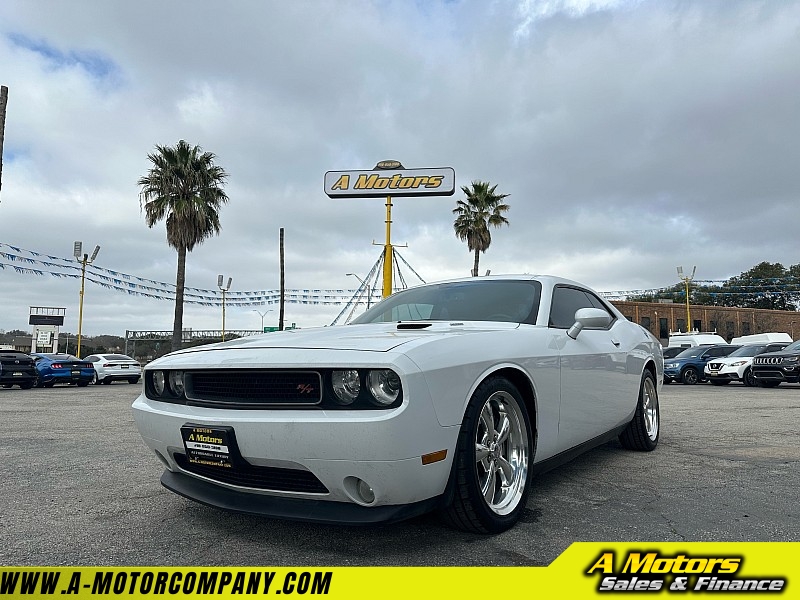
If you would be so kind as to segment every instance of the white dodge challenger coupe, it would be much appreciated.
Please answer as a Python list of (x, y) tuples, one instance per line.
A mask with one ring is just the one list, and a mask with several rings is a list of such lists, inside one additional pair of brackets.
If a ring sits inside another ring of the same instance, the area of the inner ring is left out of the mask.
[(132, 406), (140, 435), (166, 467), (161, 482), (166, 488), (190, 499), (222, 509), (275, 517), (330, 523), (367, 524), (399, 520), (437, 509), (450, 525), (472, 532), (497, 533), (513, 526), (525, 508), (533, 476), (617, 436), (625, 448), (650, 452), (658, 445), (660, 420), (658, 393), (664, 377), (660, 342), (586, 286), (553, 276), (491, 276), (424, 285), (398, 292), (378, 303), (349, 325), (271, 333), (174, 352), (146, 365), (143, 392)]

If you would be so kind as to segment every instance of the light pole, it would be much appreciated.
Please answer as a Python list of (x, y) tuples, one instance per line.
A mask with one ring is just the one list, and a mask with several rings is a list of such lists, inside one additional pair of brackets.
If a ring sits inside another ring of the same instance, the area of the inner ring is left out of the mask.
[(223, 287), (224, 276), (220, 274), (218, 277), (218, 286), (222, 292), (222, 341), (225, 342), (225, 302), (226, 292), (230, 289), (232, 281), (232, 277), (228, 277), (227, 286)]
[(253, 312), (257, 312), (261, 317), (261, 330), (262, 334), (264, 331), (264, 319), (267, 313), (274, 311), (272, 310), (274, 309), (270, 309), (262, 313), (262, 312), (255, 309), (253, 309)]
[(90, 258), (88, 254), (82, 252), (82, 241), (75, 241), (73, 254), (77, 260), (81, 262), (81, 282), (79, 308), (79, 317), (76, 354), (77, 358), (80, 358), (82, 334), (82, 322), (83, 306), (85, 279), (86, 266), (94, 261), (101, 247), (97, 244)]
[[(353, 276), (357, 278), (363, 287), (365, 284), (364, 280), (361, 277), (354, 273), (346, 273), (346, 276)], [(369, 309), (370, 305), (371, 295), (371, 291), (368, 285), (366, 289), (367, 293), (367, 309)]]
[(691, 324), (690, 309), (689, 294), (690, 284), (694, 277), (696, 270), (696, 266), (693, 267), (692, 274), (689, 276), (684, 276), (683, 270), (682, 266), (678, 266), (677, 271), (679, 279), (685, 283), (686, 297), (686, 309), (687, 321), (686, 325), (687, 333), (691, 332)]

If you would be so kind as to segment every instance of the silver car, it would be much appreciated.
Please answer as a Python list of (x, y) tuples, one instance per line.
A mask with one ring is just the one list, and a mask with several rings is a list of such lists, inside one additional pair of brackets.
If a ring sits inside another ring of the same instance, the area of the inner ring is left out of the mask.
[(93, 383), (98, 384), (109, 384), (117, 380), (122, 380), (127, 381), (132, 384), (137, 384), (141, 376), (141, 365), (135, 360), (128, 356), (120, 354), (94, 354), (83, 359), (92, 363), (95, 370), (95, 374), (93, 379)]

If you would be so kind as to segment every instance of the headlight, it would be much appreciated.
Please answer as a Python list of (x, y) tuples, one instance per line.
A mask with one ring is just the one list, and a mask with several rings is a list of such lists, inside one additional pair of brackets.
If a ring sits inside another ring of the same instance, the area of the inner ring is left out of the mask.
[(664, 368), (671, 369), (678, 368), (678, 363), (666, 363), (664, 366)]
[(788, 363), (794, 363), (798, 362), (798, 357), (796, 356), (791, 356), (789, 357), (785, 357), (783, 358), (783, 362)]
[(169, 385), (171, 390), (175, 395), (180, 396), (184, 395), (184, 375), (183, 371), (171, 371), (169, 374)]
[(360, 393), (360, 377), (358, 371), (353, 369), (347, 370), (334, 370), (331, 374), (332, 385), (336, 398), (341, 404), (348, 405), (353, 403)]
[(749, 362), (745, 360), (741, 360), (743, 361), (737, 361), (730, 364), (730, 366), (735, 367), (741, 366), (746, 364)]
[(394, 371), (387, 369), (371, 370), (367, 376), (367, 385), (372, 396), (379, 405), (387, 406), (396, 401), (399, 395), (401, 386), (399, 377)]
[(154, 371), (152, 375), (152, 379), (154, 391), (159, 396), (163, 396), (165, 389), (165, 375), (163, 371)]

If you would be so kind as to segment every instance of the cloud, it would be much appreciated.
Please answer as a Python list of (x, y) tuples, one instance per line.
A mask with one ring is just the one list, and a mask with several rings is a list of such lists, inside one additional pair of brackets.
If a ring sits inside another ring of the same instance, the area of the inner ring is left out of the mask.
[[(800, 133), (795, 104), (800, 91), (799, 3), (606, 1), (482, 2), (212, 3), (208, 2), (64, 3), (12, 0), (0, 5), (0, 83), (9, 87), (0, 214), (0, 242), (68, 258), (75, 240), (101, 245), (98, 266), (163, 282), (174, 282), (176, 255), (166, 244), (163, 223), (149, 230), (140, 211), (136, 181), (148, 170), (147, 153), (183, 138), (211, 152), (230, 175), (220, 234), (189, 254), (187, 284), (212, 289), (219, 273), (231, 276), (236, 290), (272, 289), (278, 286), (278, 230), (285, 228), (287, 285), (293, 288), (353, 288), (352, 272), (365, 276), (378, 258), (384, 241), (385, 207), (380, 199), (330, 200), (322, 190), (325, 170), (365, 169), (384, 159), (400, 159), (407, 168), (454, 166), (459, 187), (475, 179), (489, 180), (508, 196), (510, 225), (494, 232), (492, 246), (481, 258), (481, 271), (550, 273), (579, 279), (601, 290), (647, 289), (677, 283), (675, 267), (697, 265), (700, 279), (725, 279), (763, 261), (797, 264), (794, 227), (800, 178), (794, 149)], [(402, 198), (393, 203), (393, 240), (409, 263), (427, 281), (469, 275), (473, 257), (452, 231), (454, 198)], [(124, 329), (172, 329), (172, 304), (93, 286), (87, 291), (84, 328), (89, 333), (124, 333)], [(74, 282), (23, 274), (0, 269), (0, 328), (26, 328), (28, 305), (65, 305), (68, 329), (77, 330), (77, 291)], [(290, 304), (291, 317), (302, 326), (330, 323), (337, 308)], [(221, 320), (215, 308), (188, 306), (186, 326), (218, 329)], [(232, 328), (256, 327), (261, 320), (251, 309), (233, 310), (226, 317)]]

